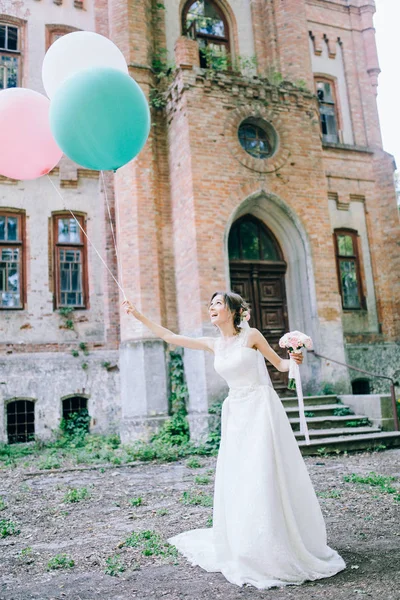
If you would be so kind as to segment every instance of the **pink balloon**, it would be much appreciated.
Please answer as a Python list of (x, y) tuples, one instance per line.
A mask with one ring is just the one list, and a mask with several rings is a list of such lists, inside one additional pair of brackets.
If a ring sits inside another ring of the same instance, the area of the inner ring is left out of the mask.
[(0, 92), (0, 174), (9, 178), (21, 180), (28, 180), (37, 178), (49, 172), (57, 165), (63, 154), (57, 145), (52, 135), (49, 124), (49, 113), (50, 101), (43, 95), (29, 89), (21, 88), (10, 88)]

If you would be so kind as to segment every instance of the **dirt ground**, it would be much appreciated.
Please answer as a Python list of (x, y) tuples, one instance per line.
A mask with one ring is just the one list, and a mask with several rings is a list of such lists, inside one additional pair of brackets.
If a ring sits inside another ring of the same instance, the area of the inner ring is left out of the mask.
[[(32, 470), (21, 468), (0, 472), (0, 520), (12, 520), (21, 533), (0, 538), (0, 600), (7, 600), (96, 600), (118, 600), (158, 598), (165, 600), (258, 599), (338, 600), (349, 599), (400, 600), (400, 505), (394, 495), (365, 484), (344, 482), (343, 476), (353, 474), (366, 475), (372, 471), (398, 478), (392, 483), (400, 492), (400, 450), (389, 450), (384, 452), (307, 458), (306, 462), (321, 504), (327, 526), (329, 542), (346, 560), (348, 569), (332, 578), (300, 586), (260, 591), (248, 586), (241, 588), (228, 583), (221, 574), (210, 574), (188, 564), (183, 557), (175, 556), (160, 540), (187, 529), (210, 526), (211, 507), (184, 503), (193, 500), (209, 505), (213, 487), (215, 458), (199, 458), (200, 468), (188, 468), (187, 461), (165, 464), (150, 464), (35, 474)], [(158, 534), (152, 550), (145, 556), (140, 548), (123, 546), (130, 533), (151, 530)], [(49, 570), (49, 560), (63, 553), (74, 562), (74, 566)], [(66, 493), (72, 488), (84, 495), (81, 488), (86, 488), (87, 497), (77, 502), (66, 502)], [(115, 575), (104, 573), (112, 563)]]

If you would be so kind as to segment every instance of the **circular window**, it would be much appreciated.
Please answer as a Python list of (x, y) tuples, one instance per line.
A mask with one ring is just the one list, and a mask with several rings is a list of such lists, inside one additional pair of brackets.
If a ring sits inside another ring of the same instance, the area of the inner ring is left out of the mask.
[(240, 124), (238, 131), (239, 142), (244, 150), (253, 157), (259, 159), (266, 159), (272, 157), (275, 153), (277, 149), (278, 143), (277, 135), (273, 127), (268, 123), (262, 119), (248, 118)]

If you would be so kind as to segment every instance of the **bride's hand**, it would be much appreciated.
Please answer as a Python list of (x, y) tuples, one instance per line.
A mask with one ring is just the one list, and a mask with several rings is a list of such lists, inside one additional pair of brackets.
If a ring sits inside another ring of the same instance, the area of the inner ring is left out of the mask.
[(128, 315), (131, 315), (135, 317), (135, 318), (139, 318), (140, 313), (132, 302), (128, 300), (125, 300), (122, 304), (122, 306), (125, 310)]
[(304, 357), (302, 352), (298, 353), (290, 353), (289, 351), (289, 356), (299, 365), (301, 365), (303, 361)]

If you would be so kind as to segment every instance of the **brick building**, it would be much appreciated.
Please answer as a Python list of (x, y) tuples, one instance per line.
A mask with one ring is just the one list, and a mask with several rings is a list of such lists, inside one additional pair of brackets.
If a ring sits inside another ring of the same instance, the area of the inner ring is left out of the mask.
[[(393, 181), (394, 161), (382, 148), (376, 98), (379, 69), (373, 29), (374, 0), (213, 0), (149, 2), (107, 1), (38, 0), (0, 13), (0, 41), (4, 85), (21, 85), (41, 91), (40, 67), (47, 43), (73, 28), (93, 30), (110, 37), (125, 54), (131, 73), (151, 100), (153, 125), (149, 141), (137, 159), (104, 180), (109, 200), (118, 208), (121, 226), (118, 232), (124, 290), (143, 312), (173, 330), (190, 335), (212, 334), (206, 308), (211, 292), (232, 287), (251, 301), (253, 324), (262, 330), (274, 348), (282, 332), (296, 328), (312, 335), (317, 350), (333, 358), (399, 379), (400, 293), (399, 221)], [(167, 349), (139, 324), (119, 311), (117, 292), (90, 248), (86, 248), (45, 177), (35, 182), (0, 181), (0, 221), (3, 225), (3, 270), (13, 268), (14, 281), (3, 277), (0, 329), (2, 335), (0, 437), (7, 439), (8, 415), (19, 408), (41, 436), (56, 426), (64, 408), (88, 405), (94, 431), (118, 428), (127, 441), (158, 425), (168, 411)], [(93, 240), (117, 272), (104, 205), (102, 178), (63, 159), (51, 176), (69, 207), (77, 211)], [(189, 415), (193, 435), (201, 435), (207, 425), (207, 405), (223, 396), (226, 388), (212, 368), (212, 356), (185, 350), (185, 372), (190, 394)], [(380, 391), (379, 380), (360, 379), (346, 369), (309, 355), (302, 371), (306, 390), (318, 393), (329, 387), (337, 392)], [(65, 252), (77, 263), (78, 280), (73, 283)], [(281, 374), (271, 372), (278, 391), (286, 386)], [(6, 257), (16, 252), (17, 267)]]

